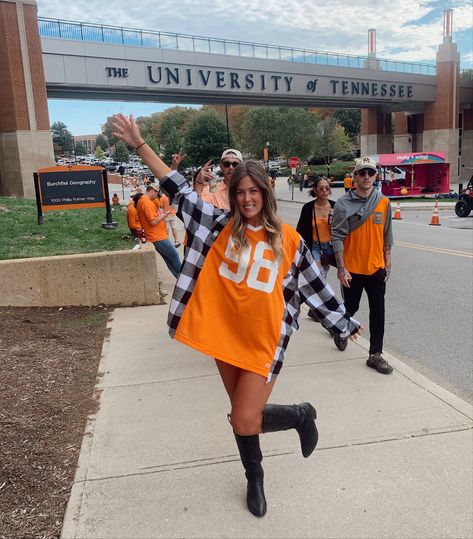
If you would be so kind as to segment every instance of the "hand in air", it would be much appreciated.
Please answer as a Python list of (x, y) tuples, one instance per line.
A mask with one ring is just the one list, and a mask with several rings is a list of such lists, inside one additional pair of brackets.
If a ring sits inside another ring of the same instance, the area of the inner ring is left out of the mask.
[(140, 130), (131, 114), (128, 119), (124, 114), (121, 113), (113, 116), (113, 136), (121, 140), (134, 149), (144, 142), (141, 136)]
[(172, 160), (171, 169), (174, 170), (178, 170), (179, 166), (186, 156), (183, 152), (182, 148), (181, 147), (179, 151), (177, 154), (173, 154), (172, 156)]
[(196, 181), (201, 184), (207, 184), (212, 178), (213, 180), (213, 174), (210, 168), (212, 161), (213, 160), (210, 160), (202, 166), (202, 168), (196, 178)]

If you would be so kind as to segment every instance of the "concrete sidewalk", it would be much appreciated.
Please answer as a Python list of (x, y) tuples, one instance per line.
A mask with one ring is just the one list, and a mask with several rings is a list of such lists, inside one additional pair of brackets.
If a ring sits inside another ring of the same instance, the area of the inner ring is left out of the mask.
[(225, 416), (230, 407), (213, 360), (170, 339), (166, 331), (167, 305), (156, 306), (115, 309), (110, 322), (111, 335), (104, 344), (97, 385), (100, 402), (99, 411), (88, 423), (62, 533), (62, 538), (166, 538), (170, 537), (229, 538), (321, 538), (395, 537), (412, 538), (473, 537), (472, 407), (393, 357), (387, 358), (396, 370), (390, 377), (381, 375), (365, 366), (367, 342), (350, 343), (345, 353), (339, 352), (326, 332), (302, 313), (299, 332), (291, 339), (285, 364), (270, 401), (278, 403), (294, 403), (310, 400), (318, 410), (319, 447), (308, 460), (302, 458), (296, 431), (262, 434), (268, 514), (260, 520), (249, 513), (245, 506), (246, 482), (231, 429)]

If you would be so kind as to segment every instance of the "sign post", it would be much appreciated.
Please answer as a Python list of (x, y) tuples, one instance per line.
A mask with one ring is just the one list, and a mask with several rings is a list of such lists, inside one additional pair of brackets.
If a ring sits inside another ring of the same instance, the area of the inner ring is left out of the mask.
[(297, 157), (293, 156), (288, 160), (288, 164), (291, 169), (291, 173), (293, 177), (292, 188), (292, 193), (291, 200), (294, 200), (294, 179), (296, 176), (296, 170), (300, 165), (299, 159)]

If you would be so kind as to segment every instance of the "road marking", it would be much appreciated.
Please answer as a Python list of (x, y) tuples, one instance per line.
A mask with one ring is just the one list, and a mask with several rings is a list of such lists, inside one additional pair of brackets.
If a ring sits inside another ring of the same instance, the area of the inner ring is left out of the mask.
[(400, 241), (395, 241), (395, 245), (416, 249), (439, 253), (442, 254), (446, 254), (468, 258), (473, 259), (473, 254), (465, 251), (459, 251), (450, 249), (438, 248), (429, 247), (427, 246)]

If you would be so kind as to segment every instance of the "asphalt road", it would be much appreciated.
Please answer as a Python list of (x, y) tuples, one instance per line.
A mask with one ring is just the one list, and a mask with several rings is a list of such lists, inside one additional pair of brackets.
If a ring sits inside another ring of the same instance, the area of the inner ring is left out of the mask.
[[(393, 268), (386, 295), (387, 318), (384, 349), (417, 369), (433, 380), (473, 403), (473, 214), (468, 218), (458, 219), (453, 210), (440, 210), (440, 226), (430, 226), (432, 211), (410, 211), (402, 212), (402, 221), (393, 221), (395, 244), (393, 251)], [(301, 204), (289, 202), (278, 202), (279, 211), (285, 221), (295, 226), (300, 213)], [(367, 303), (365, 296), (356, 317), (366, 325), (368, 321)], [(331, 268), (328, 280), (336, 292), (340, 290), (335, 271)]]

